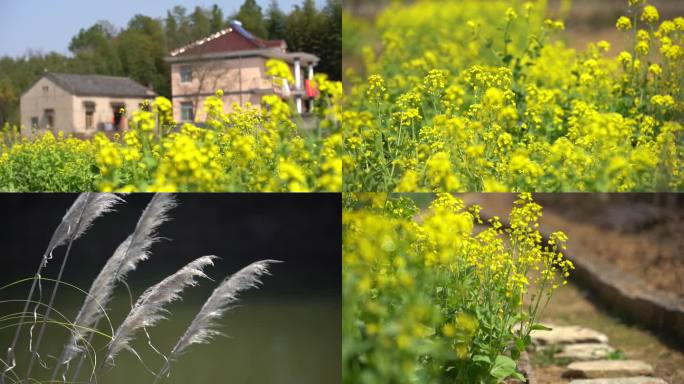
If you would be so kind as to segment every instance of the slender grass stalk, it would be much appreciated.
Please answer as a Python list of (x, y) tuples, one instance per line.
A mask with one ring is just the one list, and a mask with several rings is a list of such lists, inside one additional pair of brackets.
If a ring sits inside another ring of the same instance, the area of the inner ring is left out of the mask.
[[(113, 210), (113, 206), (123, 200), (112, 193), (87, 193), (84, 198), (80, 212), (74, 226), (69, 225), (64, 236), (68, 236), (68, 245), (57, 277), (57, 281), (53, 288), (48, 306), (44, 317), (49, 318), (50, 312), (66, 265), (73, 241), (82, 235), (92, 224), (94, 220), (103, 214)], [(36, 342), (32, 349), (26, 376), (28, 381), (36, 357), (41, 358), (38, 354), (38, 350), (45, 332), (46, 323), (42, 323)], [(80, 194), (77, 202), (82, 198)]]
[(172, 302), (180, 299), (180, 293), (188, 286), (194, 286), (198, 283), (195, 279), (199, 277), (209, 278), (202, 270), (208, 265), (212, 265), (217, 256), (203, 256), (188, 264), (172, 275), (166, 278), (159, 283), (147, 289), (139, 298), (123, 322), (118, 328), (109, 344), (105, 358), (100, 363), (91, 376), (90, 383), (95, 383), (98, 371), (107, 366), (113, 365), (115, 357), (121, 350), (126, 349), (135, 353), (129, 344), (138, 330), (152, 326), (164, 318), (165, 311), (164, 306)]
[[(57, 314), (63, 321), (52, 320), (39, 315), (39, 319), (36, 319), (36, 322), (60, 325), (69, 330), (73, 331), (74, 327), (80, 327), (68, 320), (70, 319), (54, 307), (50, 309)], [(33, 312), (21, 312), (7, 315), (0, 317), (0, 323), (20, 319), (24, 316), (33, 314)], [(110, 335), (102, 333), (96, 329), (84, 329), (84, 331), (95, 333), (101, 336), (111, 339)], [(62, 281), (60, 284), (64, 284), (86, 295), (89, 294), (76, 286)], [(28, 278), (26, 279), (22, 279), (0, 288), (0, 290), (13, 285), (30, 280), (33, 278)], [(17, 327), (18, 323), (0, 326), (0, 331), (4, 329)], [(0, 304), (15, 302), (24, 302), (26, 301), (17, 299), (15, 300), (0, 300)], [(94, 349), (88, 340), (86, 343), (85, 350), (94, 351)], [(47, 304), (37, 301), (32, 301), (29, 303), (47, 307)], [(43, 277), (42, 280), (53, 282), (57, 283), (57, 280)], [(17, 378), (17, 382), (22, 382), (14, 371), (9, 371)], [(4, 363), (4, 360), (0, 360), (6, 367), (10, 367), (10, 365)], [(111, 322), (105, 313), (108, 323), (111, 324)]]
[(269, 274), (268, 269), (269, 264), (280, 262), (275, 260), (264, 260), (250, 264), (226, 279), (216, 288), (204, 304), (184, 334), (173, 348), (160, 372), (156, 376), (154, 384), (170, 369), (171, 362), (182, 354), (184, 350), (194, 344), (208, 343), (213, 337), (222, 333), (216, 329), (214, 321), (221, 317), (225, 312), (231, 309), (233, 304), (238, 300), (238, 293), (251, 288), (256, 288), (261, 284), (260, 277)]
[[(45, 268), (48, 262), (52, 257), (53, 250), (71, 238), (77, 238), (85, 232), (95, 218), (105, 212), (99, 212), (86, 220), (86, 225), (78, 226), (76, 224), (81, 221), (82, 216), (85, 214), (87, 203), (90, 199), (90, 193), (81, 193), (63, 217), (60, 223), (55, 230), (45, 251), (35, 275), (22, 313), (26, 313), (36, 288), (38, 286), (40, 292), (41, 271)], [(7, 350), (7, 361), (10, 365), (2, 373), (0, 377), (0, 384), (4, 384), (7, 372), (13, 369), (16, 365), (14, 352), (26, 317), (22, 316), (16, 330), (11, 343)], [(112, 195), (111, 195), (115, 199), (119, 199)], [(104, 211), (109, 211), (109, 207)]]
[[(63, 242), (66, 238), (65, 234), (70, 232), (71, 226), (75, 221), (80, 220), (80, 216), (83, 211), (85, 201), (89, 195), (88, 193), (82, 193), (72, 205), (65, 215), (55, 231), (45, 252), (40, 263), (37, 271), (34, 276), (32, 284), (22, 312), (24, 314), (27, 313), (29, 304), (31, 302), (36, 287), (39, 283), (40, 277), (40, 273), (47, 263), (52, 257), (52, 251)], [(0, 384), (4, 384), (7, 372), (11, 371), (16, 365), (14, 354), (14, 350), (19, 338), (25, 317), (23, 314), (22, 316), (16, 329), (11, 345), (7, 350), (7, 356), (8, 368), (4, 370), (0, 379)], [(76, 212), (79, 212), (76, 218)], [(67, 228), (65, 231), (65, 225)]]
[[(41, 343), (44, 333), (46, 324), (44, 321), (40, 327), (39, 334), (33, 347), (29, 341), (29, 350), (31, 353), (26, 375), (27, 382), (31, 376), (32, 369), (36, 356), (40, 361), (40, 356), (38, 353), (38, 349)], [(56, 281), (60, 281), (66, 264), (73, 241), (73, 237), (69, 241)], [(56, 295), (57, 287), (57, 283), (53, 289), (47, 309), (44, 317), (48, 318), (51, 311), (52, 304)], [(36, 324), (36, 315), (38, 306), (36, 306), (34, 310), (34, 322), (31, 326), (30, 331), (31, 336), (34, 327)]]
[[(104, 311), (104, 307), (109, 299), (113, 290), (113, 285), (109, 280), (113, 275), (110, 267), (112, 260), (118, 260), (128, 247), (131, 241), (130, 235), (117, 248), (97, 277), (92, 284), (84, 302), (74, 322), (74, 327), (71, 331), (71, 336), (61, 353), (53, 370), (51, 381), (55, 379), (59, 370), (62, 365), (67, 363), (75, 356), (82, 351), (78, 345), (79, 342), (84, 339), (87, 334), (92, 334), (86, 327), (99, 320), (103, 314), (100, 309)], [(89, 344), (93, 339), (88, 339)], [(93, 327), (96, 328), (97, 324)]]

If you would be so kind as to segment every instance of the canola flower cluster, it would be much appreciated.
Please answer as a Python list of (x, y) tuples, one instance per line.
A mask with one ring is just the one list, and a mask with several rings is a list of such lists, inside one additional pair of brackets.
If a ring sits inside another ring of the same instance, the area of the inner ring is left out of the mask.
[(381, 36), (381, 48), (366, 47), (361, 50), (367, 78), (348, 70), (346, 75), (351, 85), (343, 118), (345, 191), (643, 191), (684, 190), (684, 16), (662, 21), (657, 8), (644, 1), (628, 0), (628, 13), (617, 20), (615, 26), (632, 44), (628, 49), (614, 53), (606, 40), (592, 43), (582, 52), (566, 47), (561, 36), (565, 22), (546, 18), (546, 1), (425, 1), (407, 5), (395, 2), (380, 14), (374, 27)]
[(208, 116), (205, 127), (187, 123), (176, 129), (170, 101), (162, 97), (132, 113), (129, 120), (130, 129), (111, 138), (99, 133), (91, 140), (82, 140), (48, 132), (34, 139), (20, 138), (9, 127), (5, 127), (0, 146), (0, 185), (7, 191), (83, 191), (94, 190), (127, 192), (142, 191), (341, 191), (343, 140), (338, 124), (342, 94), (341, 83), (328, 81), (324, 74), (316, 78), (323, 95), (318, 104), (319, 130), (312, 132), (300, 132), (289, 104), (274, 95), (264, 97), (262, 107), (233, 105), (232, 112), (225, 113), (220, 91), (205, 101), (204, 108)]
[(494, 383), (509, 377), (519, 377), (515, 370), (515, 361), (530, 342), (529, 331), (544, 328), (534, 322), (555, 289), (566, 282), (573, 265), (562, 253), (567, 237), (561, 232), (553, 233), (545, 243), (537, 228), (542, 209), (528, 193), (522, 193), (514, 204), (506, 229), (496, 216), (484, 227), (477, 206), (466, 207), (462, 200), (447, 193), (438, 194), (426, 210), (420, 212), (412, 200), (383, 193), (345, 194), (345, 209), (343, 213), (343, 382), (365, 384), (420, 382), (441, 383)]

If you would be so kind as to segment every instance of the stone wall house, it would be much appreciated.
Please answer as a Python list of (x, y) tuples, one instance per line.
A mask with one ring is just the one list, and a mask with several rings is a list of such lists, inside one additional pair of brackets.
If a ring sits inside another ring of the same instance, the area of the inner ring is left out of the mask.
[(144, 101), (155, 98), (154, 92), (129, 78), (97, 75), (88, 75), (45, 73), (35, 84), (22, 94), (20, 101), (21, 131), (23, 136), (30, 136), (48, 131), (55, 133), (59, 131), (82, 138), (89, 138), (99, 131), (111, 133), (127, 130), (126, 116), (121, 114), (122, 107), (129, 113), (139, 108)]
[[(277, 94), (294, 100), (298, 113), (305, 113), (313, 109), (312, 97), (307, 97), (304, 86), (306, 79), (313, 80), (314, 67), (320, 59), (309, 53), (287, 51), (287, 46), (284, 40), (264, 40), (254, 36), (243, 28), (239, 22), (233, 21), (228, 28), (173, 51), (167, 59), (171, 66), (171, 78), (174, 119), (179, 122), (190, 121), (204, 121), (206, 116), (203, 110), (204, 99), (215, 94), (218, 89), (223, 91), (222, 99), (227, 111), (231, 111), (233, 103), (243, 106), (247, 103), (258, 107), (264, 95)], [(270, 59), (278, 59), (288, 63), (296, 83), (285, 86), (280, 85), (266, 74), (266, 62)]]

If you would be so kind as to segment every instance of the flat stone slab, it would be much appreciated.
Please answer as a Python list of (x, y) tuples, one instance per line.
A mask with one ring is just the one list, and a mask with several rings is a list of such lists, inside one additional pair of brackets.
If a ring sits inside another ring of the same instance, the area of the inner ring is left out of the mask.
[(531, 332), (531, 336), (534, 343), (541, 346), (548, 345), (568, 344), (587, 343), (595, 343), (608, 344), (608, 337), (604, 334), (591, 329), (579, 326), (558, 326), (548, 325), (553, 330), (549, 331), (539, 330)]
[(568, 359), (572, 361), (588, 361), (605, 359), (607, 356), (615, 351), (613, 348), (606, 344), (600, 343), (581, 343), (579, 344), (572, 344), (564, 345), (560, 352), (556, 353), (554, 357)]
[(617, 378), (643, 376), (653, 376), (654, 370), (651, 365), (641, 361), (629, 360), (601, 360), (597, 361), (574, 362), (570, 364), (563, 373), (563, 377), (568, 378), (585, 378), (589, 379), (602, 378)]
[(646, 377), (641, 376), (641, 377), (620, 378), (598, 379), (580, 379), (572, 380), (569, 384), (667, 384), (667, 382), (660, 378)]

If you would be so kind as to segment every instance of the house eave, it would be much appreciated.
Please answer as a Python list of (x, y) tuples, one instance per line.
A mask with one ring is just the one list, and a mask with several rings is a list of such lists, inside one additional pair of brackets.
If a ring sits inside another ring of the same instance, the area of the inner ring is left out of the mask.
[(121, 98), (139, 98), (143, 99), (156, 97), (157, 95), (153, 93), (144, 95), (138, 94), (124, 94), (120, 95), (98, 94), (76, 93), (70, 93), (74, 96), (79, 97), (102, 97), (114, 99)]
[(222, 59), (234, 59), (254, 57), (262, 57), (271, 59), (279, 59), (292, 64), (298, 58), (302, 63), (315, 65), (321, 60), (316, 56), (309, 53), (301, 52), (285, 53), (275, 49), (259, 49), (257, 50), (244, 50), (232, 52), (223, 52), (200, 54), (190, 55), (168, 56), (164, 59), (169, 63), (174, 64), (186, 63), (200, 61), (206, 61)]

